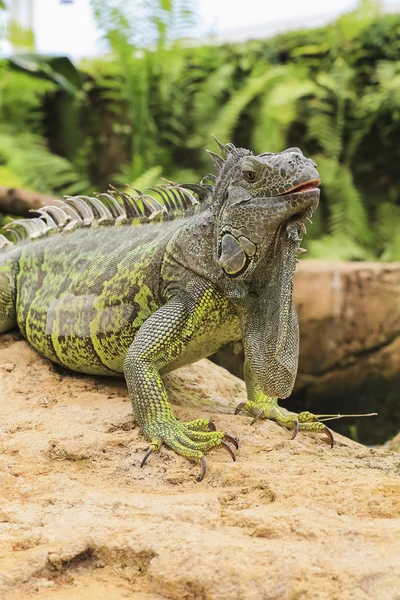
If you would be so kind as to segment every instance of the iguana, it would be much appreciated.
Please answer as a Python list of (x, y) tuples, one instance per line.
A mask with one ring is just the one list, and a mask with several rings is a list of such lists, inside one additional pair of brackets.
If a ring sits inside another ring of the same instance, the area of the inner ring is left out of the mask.
[(205, 452), (223, 445), (235, 459), (230, 443), (237, 447), (237, 440), (217, 430), (209, 418), (180, 422), (173, 414), (161, 374), (211, 355), (229, 342), (242, 340), (245, 353), (245, 378), (249, 400), (238, 407), (255, 418), (270, 418), (288, 429), (326, 433), (333, 446), (332, 432), (309, 411), (294, 415), (279, 406), (277, 400), (291, 394), (297, 370), (299, 337), (297, 316), (292, 301), (293, 277), (306, 221), (318, 206), (320, 177), (314, 161), (304, 156), (299, 148), (254, 156), (251, 151), (218, 142), (221, 154), (209, 152), (219, 174), (209, 174), (198, 184), (165, 184), (153, 189), (163, 201), (135, 189), (133, 195), (113, 189), (97, 196), (68, 197), (57, 205), (38, 209), (39, 217), (14, 221), (6, 226), (16, 244), (0, 236), (0, 333), (17, 325), (28, 342), (43, 356), (74, 371), (96, 375), (124, 374), (132, 402), (134, 419), (151, 443), (141, 464), (164, 444), (179, 454), (201, 464), (200, 481), (206, 472)]

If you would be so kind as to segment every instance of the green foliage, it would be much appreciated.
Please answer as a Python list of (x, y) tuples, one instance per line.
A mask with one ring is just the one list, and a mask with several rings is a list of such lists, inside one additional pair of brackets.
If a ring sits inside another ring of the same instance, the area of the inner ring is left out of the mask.
[(16, 186), (27, 187), (45, 193), (81, 193), (88, 189), (89, 183), (78, 174), (67, 159), (50, 152), (45, 136), (43, 105), (44, 99), (58, 90), (57, 84), (52, 80), (33, 77), (25, 72), (10, 68), (8, 61), (0, 61), (0, 184), (4, 186)]
[(112, 52), (111, 60), (115, 60), (118, 66), (118, 75), (111, 88), (106, 89), (107, 95), (118, 93), (118, 98), (123, 100), (127, 109), (127, 125), (131, 127), (131, 145), (132, 159), (129, 179), (135, 178), (155, 164), (165, 165), (168, 161), (168, 154), (163, 147), (164, 142), (178, 145), (187, 133), (183, 110), (184, 104), (183, 89), (179, 81), (185, 66), (185, 57), (181, 50), (181, 42), (186, 28), (192, 26), (193, 14), (190, 0), (155, 0), (151, 2), (137, 0), (131, 3), (99, 0), (92, 0), (92, 4), (98, 24), (103, 30)]
[(88, 182), (80, 179), (69, 162), (64, 158), (50, 152), (42, 138), (31, 133), (20, 133), (10, 130), (0, 130), (0, 166), (6, 167), (8, 173), (21, 182), (23, 186), (43, 193), (78, 194), (88, 190)]
[(129, 180), (130, 173), (130, 169), (128, 168), (126, 173), (122, 172), (121, 174), (117, 175), (115, 179), (116, 183), (120, 186), (129, 185), (135, 188), (142, 190), (152, 186), (155, 186), (158, 182), (162, 172), (162, 168), (158, 166), (155, 166), (142, 173), (140, 176), (133, 180)]
[(11, 65), (21, 69), (25, 72), (29, 72), (41, 78), (52, 80), (62, 89), (71, 94), (76, 93), (80, 88), (82, 84), (81, 75), (69, 58), (65, 57), (51, 56), (45, 56), (34, 54), (18, 54), (10, 58)]
[(8, 62), (4, 60), (0, 62), (0, 123), (8, 124), (14, 124), (20, 132), (26, 130), (38, 133), (43, 133), (43, 112), (42, 108), (43, 104), (43, 100), (46, 95), (55, 91), (57, 87), (53, 82), (34, 78), (27, 73), (15, 71), (9, 67)]

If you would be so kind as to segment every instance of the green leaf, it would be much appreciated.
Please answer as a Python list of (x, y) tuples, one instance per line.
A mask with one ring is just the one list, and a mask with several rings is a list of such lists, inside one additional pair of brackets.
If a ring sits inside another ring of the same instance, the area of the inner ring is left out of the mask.
[(10, 58), (10, 63), (17, 68), (43, 78), (51, 79), (67, 92), (73, 94), (82, 87), (82, 79), (80, 74), (68, 57), (59, 57), (45, 56), (34, 54), (19, 54)]
[(330, 46), (327, 44), (315, 45), (306, 45), (296, 48), (291, 51), (291, 56), (297, 57), (307, 55), (318, 55), (326, 52), (330, 50)]
[(255, 114), (252, 142), (255, 151), (260, 153), (266, 150), (276, 152), (283, 150), (286, 145), (287, 133), (288, 128), (296, 118), (297, 114), (297, 106), (299, 99), (312, 93), (315, 86), (312, 81), (301, 81), (302, 73), (298, 72), (298, 78), (290, 77), (267, 88), (263, 99)]
[(231, 139), (234, 128), (238, 121), (241, 114), (246, 107), (265, 90), (267, 85), (271, 86), (282, 80), (287, 73), (286, 67), (281, 66), (268, 69), (263, 75), (254, 76), (250, 76), (245, 86), (236, 92), (220, 111), (220, 112), (210, 129), (219, 140), (227, 140)]
[(24, 186), (40, 192), (50, 194), (59, 191), (63, 194), (68, 194), (72, 195), (87, 192), (90, 188), (89, 183), (80, 177), (70, 162), (64, 158), (51, 153), (41, 137), (30, 133), (21, 133), (11, 129), (6, 130), (4, 126), (0, 129), (0, 164), (4, 165)]

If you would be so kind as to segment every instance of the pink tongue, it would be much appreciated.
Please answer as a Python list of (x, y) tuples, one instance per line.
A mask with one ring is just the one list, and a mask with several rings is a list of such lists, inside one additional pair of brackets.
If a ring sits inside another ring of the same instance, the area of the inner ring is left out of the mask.
[(316, 188), (316, 186), (315, 182), (312, 182), (305, 184), (298, 187), (295, 191), (300, 192), (302, 192), (312, 190)]

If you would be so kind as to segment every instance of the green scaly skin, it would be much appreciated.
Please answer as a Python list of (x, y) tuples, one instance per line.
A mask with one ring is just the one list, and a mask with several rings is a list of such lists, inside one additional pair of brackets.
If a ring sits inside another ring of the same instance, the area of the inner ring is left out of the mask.
[(222, 445), (234, 456), (226, 441), (238, 446), (234, 439), (215, 429), (208, 418), (182, 423), (173, 415), (161, 374), (211, 355), (229, 342), (242, 340), (245, 348), (248, 400), (242, 408), (255, 417), (273, 419), (283, 426), (297, 430), (327, 432), (327, 428), (311, 414), (290, 415), (278, 406), (276, 398), (290, 395), (297, 370), (298, 328), (292, 301), (293, 275), (305, 220), (317, 208), (319, 176), (314, 164), (296, 148), (277, 154), (254, 156), (248, 151), (229, 145), (220, 147), (223, 157), (210, 152), (218, 170), (218, 176), (207, 176), (214, 185), (198, 184), (159, 188), (167, 209), (150, 196), (120, 194), (119, 204), (115, 195), (104, 195), (102, 205), (97, 198), (69, 198), (60, 207), (43, 209), (40, 218), (16, 222), (9, 227), (22, 241), (12, 248), (3, 236), (0, 240), (0, 333), (17, 325), (30, 344), (43, 356), (72, 370), (95, 375), (124, 374), (132, 401), (134, 418), (151, 444), (142, 465), (152, 451), (157, 451), (163, 443), (179, 454), (202, 464), (202, 477), (205, 471), (204, 452)]

